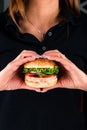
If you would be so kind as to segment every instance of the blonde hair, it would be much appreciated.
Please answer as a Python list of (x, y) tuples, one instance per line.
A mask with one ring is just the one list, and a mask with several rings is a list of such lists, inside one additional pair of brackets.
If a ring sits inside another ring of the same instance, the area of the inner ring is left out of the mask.
[[(16, 15), (20, 16), (19, 17), (19, 18), (24, 19), (26, 15), (26, 11), (29, 0), (10, 0), (9, 9), (9, 13), (14, 22), (17, 26), (19, 26), (17, 20), (15, 18)], [(64, 7), (65, 6), (71, 10), (71, 11), (77, 13), (75, 14), (79, 14), (80, 10), (79, 12), (79, 0), (59, 0), (59, 4), (60, 12), (62, 12), (62, 11)], [(61, 15), (62, 13), (60, 13), (60, 17)]]

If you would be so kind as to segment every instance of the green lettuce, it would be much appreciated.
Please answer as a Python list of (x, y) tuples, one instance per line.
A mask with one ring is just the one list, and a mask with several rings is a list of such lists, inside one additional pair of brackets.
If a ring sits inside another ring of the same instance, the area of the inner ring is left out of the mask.
[(31, 72), (34, 72), (38, 74), (36, 75), (43, 76), (53, 74), (58, 74), (59, 72), (59, 68), (60, 67), (56, 66), (53, 68), (24, 68), (23, 71), (24, 74)]

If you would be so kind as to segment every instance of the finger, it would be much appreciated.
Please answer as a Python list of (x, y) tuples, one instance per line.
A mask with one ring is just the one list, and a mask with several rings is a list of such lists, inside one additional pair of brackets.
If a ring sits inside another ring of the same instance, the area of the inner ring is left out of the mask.
[(32, 51), (28, 51), (24, 50), (25, 51), (22, 51), (20, 55), (19, 55), (11, 62), (7, 65), (8, 69), (11, 68), (13, 68), (14, 71), (18, 69), (18, 67), (22, 65), (27, 62), (34, 60), (37, 58), (39, 58), (39, 56), (36, 52)]
[(19, 67), (27, 62), (32, 61), (30, 60), (34, 60), (34, 58), (30, 57), (32, 58), (29, 57), (27, 57), (23, 59), (18, 59), (11, 62), (6, 66), (7, 69), (5, 70), (10, 70), (10, 72), (12, 72), (16, 71)]
[(52, 54), (57, 53), (62, 54), (59, 50), (55, 49), (57, 50), (50, 50), (43, 53), (43, 54), (47, 54), (54, 53)]
[(49, 56), (48, 58), (49, 60), (53, 60), (57, 62), (61, 63), (61, 66), (62, 64), (64, 68), (69, 71), (73, 70), (76, 66), (75, 64), (71, 62), (68, 58), (61, 58), (57, 56)]
[(20, 59), (21, 58), (22, 59), (28, 57), (38, 58), (39, 56), (36, 52), (32, 51), (23, 50), (15, 59)]
[(44, 88), (43, 91), (41, 91), (39, 92), (44, 93), (48, 91), (56, 88), (56, 87), (53, 86), (53, 87)]
[(26, 85), (21, 86), (21, 88), (30, 90), (38, 92), (40, 92), (40, 89), (38, 88), (33, 87), (29, 86), (24, 83)]
[(44, 58), (49, 58), (49, 56), (55, 56), (60, 57), (65, 59), (66, 58), (65, 55), (60, 52), (61, 51), (55, 50), (51, 50), (46, 52), (42, 55)]

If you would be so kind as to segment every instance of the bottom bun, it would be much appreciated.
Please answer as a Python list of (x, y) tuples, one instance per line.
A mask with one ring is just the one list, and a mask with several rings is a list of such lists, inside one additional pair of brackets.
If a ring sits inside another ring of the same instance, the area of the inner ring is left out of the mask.
[(54, 86), (57, 82), (57, 75), (54, 75), (46, 77), (30, 77), (26, 75), (25, 76), (25, 82), (28, 86), (38, 88), (45, 88)]

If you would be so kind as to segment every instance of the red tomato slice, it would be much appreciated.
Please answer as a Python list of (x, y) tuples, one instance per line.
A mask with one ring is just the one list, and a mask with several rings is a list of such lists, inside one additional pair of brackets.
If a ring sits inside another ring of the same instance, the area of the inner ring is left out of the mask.
[(26, 76), (28, 76), (32, 77), (33, 75), (33, 77), (37, 75), (34, 73), (27, 73)]

